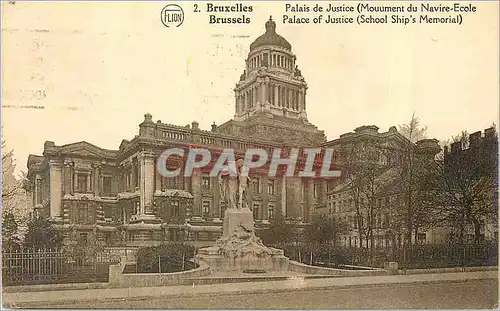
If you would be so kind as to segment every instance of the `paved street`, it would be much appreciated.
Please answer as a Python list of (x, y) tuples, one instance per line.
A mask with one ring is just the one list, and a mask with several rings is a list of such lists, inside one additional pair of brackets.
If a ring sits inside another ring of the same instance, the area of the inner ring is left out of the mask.
[(466, 308), (483, 309), (492, 308), (498, 304), (498, 281), (491, 279), (486, 280), (470, 280), (462, 283), (400, 284), (391, 284), (372, 286), (310, 290), (293, 291), (274, 293), (248, 294), (231, 294), (194, 297), (153, 297), (146, 299), (135, 299), (127, 298), (118, 300), (95, 302), (84, 301), (73, 303), (52, 303), (36, 306), (50, 308), (122, 308), (171, 309), (270, 309), (274, 308), (287, 309), (350, 309), (409, 308), (413, 309), (424, 308), (429, 309), (442, 308), (451, 309)]

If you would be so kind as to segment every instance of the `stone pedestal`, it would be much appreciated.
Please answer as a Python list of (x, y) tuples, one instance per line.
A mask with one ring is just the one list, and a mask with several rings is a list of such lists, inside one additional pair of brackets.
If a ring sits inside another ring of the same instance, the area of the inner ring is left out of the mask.
[(227, 238), (236, 231), (241, 230), (239, 229), (246, 230), (249, 232), (253, 232), (254, 230), (253, 217), (253, 213), (248, 208), (244, 208), (239, 210), (235, 209), (226, 209), (223, 224), (223, 233), (222, 238)]
[(263, 245), (260, 239), (254, 234), (253, 219), (253, 213), (247, 208), (239, 210), (231, 209), (226, 210), (223, 225), (223, 236), (217, 241), (215, 246), (203, 248), (198, 250), (197, 259), (209, 264), (211, 271), (235, 271), (254, 270), (277, 271), (284, 271), (288, 270), (289, 259), (284, 256), (283, 250), (267, 247)]
[(398, 274), (398, 263), (396, 262), (385, 262), (384, 265), (384, 270), (386, 270), (390, 273), (388, 274)]

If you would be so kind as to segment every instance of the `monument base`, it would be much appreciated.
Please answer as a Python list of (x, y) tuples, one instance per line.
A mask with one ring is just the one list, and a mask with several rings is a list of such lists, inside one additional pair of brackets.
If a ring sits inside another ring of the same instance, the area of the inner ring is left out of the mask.
[(283, 250), (267, 247), (263, 245), (260, 239), (254, 234), (253, 221), (253, 213), (247, 208), (239, 210), (233, 209), (226, 210), (225, 214), (223, 230), (223, 236), (217, 241), (215, 246), (198, 249), (197, 259), (206, 262), (212, 271), (237, 271), (254, 270), (277, 271), (284, 271), (288, 270), (289, 259), (284, 256)]

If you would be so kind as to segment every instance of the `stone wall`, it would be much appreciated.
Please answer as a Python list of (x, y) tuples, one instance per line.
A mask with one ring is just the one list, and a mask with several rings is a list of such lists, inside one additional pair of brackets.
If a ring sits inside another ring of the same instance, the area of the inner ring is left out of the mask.
[(361, 270), (349, 270), (330, 268), (313, 266), (304, 264), (294, 261), (289, 260), (289, 270), (295, 272), (307, 274), (325, 275), (340, 276), (373, 276), (386, 275), (389, 273), (385, 270), (381, 269)]
[(123, 270), (125, 266), (124, 264), (110, 266), (109, 271), (109, 287), (136, 287), (157, 286), (178, 285), (182, 284), (183, 280), (190, 278), (206, 276), (210, 274), (210, 267), (205, 263), (200, 261), (198, 268), (192, 270), (172, 273), (144, 273), (124, 274)]

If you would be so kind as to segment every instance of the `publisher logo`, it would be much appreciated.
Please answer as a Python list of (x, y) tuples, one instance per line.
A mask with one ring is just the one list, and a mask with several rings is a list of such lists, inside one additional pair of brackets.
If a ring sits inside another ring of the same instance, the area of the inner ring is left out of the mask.
[(178, 27), (183, 23), (184, 19), (184, 13), (182, 9), (179, 5), (175, 4), (169, 4), (164, 7), (161, 12), (161, 20), (163, 24), (167, 27)]

